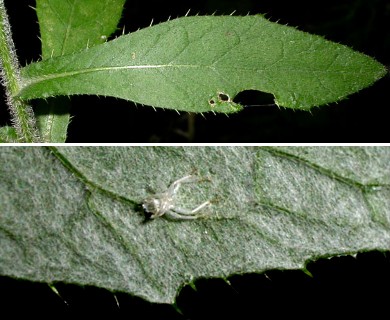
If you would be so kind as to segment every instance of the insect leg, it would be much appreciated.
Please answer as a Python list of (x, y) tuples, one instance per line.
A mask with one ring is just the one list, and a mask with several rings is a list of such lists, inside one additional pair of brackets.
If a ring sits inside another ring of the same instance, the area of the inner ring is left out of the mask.
[(169, 218), (167, 219), (180, 220), (192, 220), (197, 219), (203, 216), (199, 215), (185, 215), (177, 213), (173, 211), (168, 211), (165, 213), (165, 217)]
[(210, 201), (206, 201), (194, 209), (191, 210), (178, 207), (175, 207), (173, 210), (177, 213), (181, 215), (189, 216), (194, 215), (199, 211), (210, 204)]
[(176, 194), (181, 184), (182, 183), (186, 183), (193, 182), (197, 179), (195, 176), (191, 175), (187, 175), (173, 182), (170, 186), (168, 190), (168, 194), (169, 193), (172, 195)]

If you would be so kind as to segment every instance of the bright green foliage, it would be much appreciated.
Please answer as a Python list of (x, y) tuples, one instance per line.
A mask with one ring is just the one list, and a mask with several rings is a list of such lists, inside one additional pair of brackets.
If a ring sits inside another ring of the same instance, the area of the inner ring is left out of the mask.
[(105, 42), (110, 35), (114, 32), (120, 19), (125, 0), (84, 0), (80, 1), (76, 0), (37, 0), (37, 11), (39, 22), (42, 44), (42, 55), (43, 59), (47, 59), (53, 56), (61, 56)]
[(0, 143), (12, 143), (17, 142), (18, 138), (17, 139), (17, 134), (15, 128), (8, 126), (2, 126), (4, 127), (0, 127)]
[[(18, 96), (26, 99), (39, 98), (57, 95), (92, 94), (117, 97), (152, 106), (197, 112), (235, 112), (241, 108), (230, 101), (241, 91), (250, 89), (273, 93), (277, 104), (285, 107), (308, 110), (312, 107), (336, 101), (371, 84), (386, 73), (385, 67), (374, 60), (349, 48), (297, 30), (293, 28), (273, 23), (261, 16), (198, 16), (181, 18), (141, 30), (76, 54), (31, 64), (22, 70), (24, 86)], [(228, 99), (218, 102), (220, 94)]]
[[(0, 186), (0, 273), (8, 276), (51, 283), (58, 281), (97, 286), (130, 293), (154, 302), (172, 303), (180, 287), (201, 277), (227, 277), (235, 273), (262, 272), (272, 269), (304, 269), (306, 262), (323, 256), (342, 255), (371, 250), (390, 250), (390, 147), (315, 147), (311, 148), (207, 147), (65, 147), (56, 149), (2, 147), (0, 151), (0, 175), (2, 179)], [(177, 196), (176, 206), (191, 209), (208, 199), (213, 202), (204, 212), (208, 217), (190, 221), (172, 221), (163, 217), (147, 222), (140, 207), (142, 200), (150, 194), (150, 188), (162, 192), (172, 181), (194, 172), (206, 179), (202, 182), (183, 185)]]
[[(110, 35), (114, 32), (120, 19), (125, 0), (85, 0), (81, 1), (75, 0), (37, 0), (37, 5), (36, 9), (39, 22), (42, 44), (42, 56), (43, 60), (53, 57), (66, 55), (105, 42)], [(69, 109), (69, 99), (51, 99), (46, 102), (42, 101), (36, 109), (38, 126), (44, 141), (49, 142), (65, 142), (68, 124), (70, 120)]]
[(35, 114), (37, 121), (38, 128), (44, 142), (61, 143), (66, 141), (68, 125), (70, 121), (69, 107), (70, 109), (70, 100), (65, 97), (54, 97), (56, 98), (51, 98), (44, 101), (42, 100), (38, 102), (36, 107)]

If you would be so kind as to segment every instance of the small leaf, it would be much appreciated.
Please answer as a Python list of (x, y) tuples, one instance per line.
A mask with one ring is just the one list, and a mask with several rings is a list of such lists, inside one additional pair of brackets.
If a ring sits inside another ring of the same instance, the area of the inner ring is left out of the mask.
[(50, 98), (44, 101), (42, 100), (38, 102), (35, 109), (35, 113), (37, 120), (37, 125), (40, 132), (42, 138), (44, 142), (61, 143), (65, 143), (67, 136), (67, 131), (70, 120), (70, 101), (65, 97), (57, 97), (55, 98)]
[(51, 57), (61, 56), (105, 42), (110, 35), (114, 32), (120, 19), (125, 0), (82, 0), (84, 1), (70, 0), (66, 1), (60, 0), (37, 0), (37, 13), (39, 22), (42, 44), (42, 55), (43, 59), (47, 59)]
[(5, 127), (0, 127), (0, 143), (13, 143), (18, 141), (17, 133), (16, 132), (15, 128), (8, 126), (3, 126)]
[[(83, 285), (93, 285), (142, 297), (153, 302), (172, 303), (180, 287), (198, 278), (225, 277), (238, 273), (263, 272), (274, 269), (304, 269), (307, 262), (324, 256), (343, 255), (372, 250), (390, 250), (390, 148), (386, 147), (267, 147), (104, 147), (18, 148), (2, 147), (0, 151), (0, 240), (0, 274), (8, 276), (50, 283), (61, 281)], [(191, 209), (208, 199), (213, 202), (205, 211), (205, 218), (189, 221), (172, 221), (163, 217), (147, 222), (140, 206), (152, 187), (158, 193), (174, 181), (195, 171), (199, 177), (205, 178), (203, 182), (183, 185), (176, 197), (176, 207)]]
[[(105, 42), (110, 35), (114, 32), (120, 19), (125, 0), (87, 0), (79, 1), (73, 0), (69, 1), (57, 0), (37, 0), (37, 12), (40, 29), (42, 45), (42, 57), (44, 60), (52, 57), (68, 54)], [(69, 112), (70, 106), (69, 100), (58, 98), (45, 101), (39, 102), (36, 108), (37, 124), (44, 141), (60, 143), (65, 142), (67, 134), (67, 128), (70, 120), (70, 116)]]
[(236, 112), (242, 107), (232, 102), (237, 93), (247, 89), (258, 90), (274, 94), (276, 103), (281, 106), (307, 110), (315, 106), (337, 101), (371, 84), (386, 73), (385, 67), (369, 57), (353, 51), (349, 48), (297, 30), (293, 28), (273, 23), (261, 16), (236, 17), (232, 16), (198, 16), (178, 19), (147, 28), (73, 55), (31, 64), (22, 70), (24, 86), (18, 96), (26, 99), (41, 98), (55, 95), (92, 94), (117, 97), (152, 106), (197, 112)]

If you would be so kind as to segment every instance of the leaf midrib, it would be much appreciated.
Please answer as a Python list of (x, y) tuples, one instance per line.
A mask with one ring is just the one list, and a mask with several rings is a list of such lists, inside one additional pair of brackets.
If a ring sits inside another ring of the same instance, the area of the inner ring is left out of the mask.
[[(45, 74), (41, 76), (34, 76), (30, 78), (25, 76), (24, 79), (23, 84), (20, 91), (29, 86), (34, 85), (40, 82), (76, 76), (79, 75), (98, 72), (127, 70), (150, 69), (189, 68), (187, 69), (211, 69), (214, 72), (218, 72), (222, 69), (256, 72), (256, 73), (263, 72), (280, 72), (281, 70), (276, 69), (272, 70), (264, 69), (256, 69), (231, 66), (200, 65), (201, 64), (158, 64), (154, 65), (136, 65), (116, 66), (98, 67), (81, 69), (73, 71), (59, 73)], [(282, 72), (306, 73), (308, 74), (312, 73), (321, 74), (319, 73), (354, 75), (361, 75), (362, 72), (357, 71), (335, 70), (302, 70), (289, 68)]]
[(66, 32), (62, 43), (61, 56), (65, 54), (66, 50), (67, 43), (69, 39), (69, 36), (71, 28), (74, 15), (74, 11), (76, 7), (76, 4), (77, 0), (75, 0), (72, 5), (71, 10), (67, 23)]

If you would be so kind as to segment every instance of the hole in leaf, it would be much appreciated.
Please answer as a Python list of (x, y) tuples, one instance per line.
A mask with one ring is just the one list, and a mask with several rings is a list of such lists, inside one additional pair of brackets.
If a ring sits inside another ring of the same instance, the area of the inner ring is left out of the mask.
[(230, 99), (229, 95), (228, 95), (224, 93), (218, 93), (218, 99), (222, 102), (226, 102), (230, 101)]
[(209, 99), (209, 104), (213, 106), (215, 105), (215, 102), (212, 98), (210, 101)]
[(256, 90), (245, 90), (236, 95), (235, 99), (234, 97), (234, 102), (242, 105), (246, 107), (257, 106), (276, 106), (273, 94), (260, 91)]

